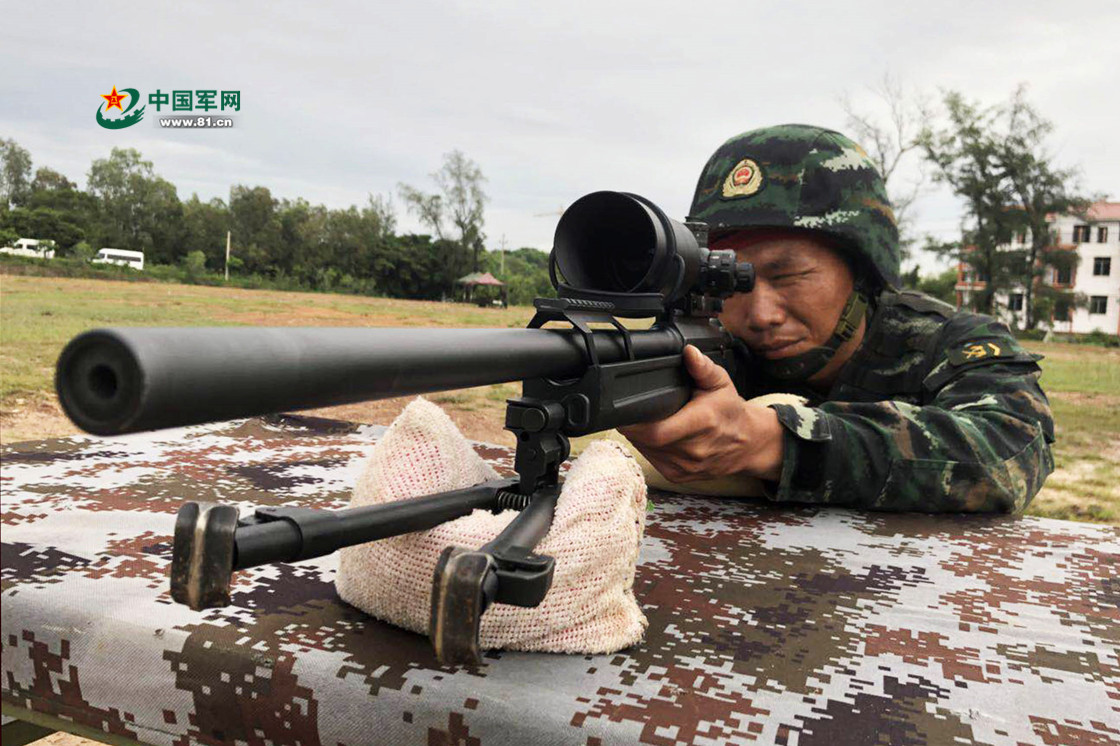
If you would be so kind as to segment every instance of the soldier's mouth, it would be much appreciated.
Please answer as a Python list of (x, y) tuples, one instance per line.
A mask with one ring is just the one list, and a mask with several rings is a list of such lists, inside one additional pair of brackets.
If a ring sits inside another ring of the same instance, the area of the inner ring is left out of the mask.
[(763, 345), (754, 346), (754, 351), (768, 359), (775, 359), (789, 356), (796, 353), (796, 347), (804, 340), (798, 339), (791, 340), (776, 340)]

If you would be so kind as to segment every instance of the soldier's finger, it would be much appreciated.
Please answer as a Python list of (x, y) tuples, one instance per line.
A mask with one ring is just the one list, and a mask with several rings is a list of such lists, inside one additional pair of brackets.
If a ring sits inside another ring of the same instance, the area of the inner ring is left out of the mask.
[(667, 447), (693, 437), (703, 437), (710, 429), (710, 424), (713, 419), (710, 408), (699, 403), (689, 403), (668, 418), (649, 425), (645, 434), (646, 442), (659, 447)]
[(714, 362), (693, 345), (687, 345), (684, 350), (683, 357), (686, 368), (699, 390), (714, 390), (732, 383), (726, 370)]

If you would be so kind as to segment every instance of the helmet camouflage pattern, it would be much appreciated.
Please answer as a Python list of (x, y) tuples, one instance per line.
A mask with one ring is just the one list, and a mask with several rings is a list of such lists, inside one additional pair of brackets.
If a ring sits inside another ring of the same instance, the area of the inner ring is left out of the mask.
[(806, 229), (824, 232), (836, 238), (865, 264), (873, 268), (882, 284), (899, 287), (900, 253), (896, 220), (885, 189), (885, 182), (862, 147), (838, 132), (814, 126), (790, 124), (752, 130), (727, 140), (709, 159), (699, 179), (688, 219), (707, 222), (713, 235), (730, 230), (758, 227)]

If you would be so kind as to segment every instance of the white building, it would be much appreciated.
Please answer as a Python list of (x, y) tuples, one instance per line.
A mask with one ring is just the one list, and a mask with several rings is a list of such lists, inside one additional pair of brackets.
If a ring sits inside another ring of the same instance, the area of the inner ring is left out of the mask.
[[(1079, 258), (1077, 266), (1066, 273), (1052, 269), (1041, 279), (1045, 283), (1086, 296), (1088, 307), (1074, 309), (1068, 318), (1039, 319), (1039, 327), (1060, 332), (1084, 333), (1099, 331), (1111, 334), (1120, 334), (1120, 202), (1097, 202), (1092, 205), (1085, 217), (1058, 215), (1051, 223), (1056, 248), (1076, 250)], [(1024, 314), (1024, 292), (996, 294), (994, 314), (1015, 326), (1021, 326)], [(959, 307), (967, 302), (970, 293), (986, 286), (984, 279), (977, 276), (968, 265), (962, 263), (958, 268), (957, 298)], [(1029, 245), (1030, 235), (1021, 235), (1008, 245), (1007, 249), (1026, 249)]]

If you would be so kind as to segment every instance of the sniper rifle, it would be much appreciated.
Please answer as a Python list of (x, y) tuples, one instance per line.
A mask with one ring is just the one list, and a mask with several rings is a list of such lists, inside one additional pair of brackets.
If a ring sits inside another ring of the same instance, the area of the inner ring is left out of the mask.
[[(527, 329), (223, 328), (107, 328), (88, 331), (72, 339), (59, 356), (55, 382), (61, 405), (74, 424), (93, 434), (110, 435), (520, 380), (523, 396), (508, 400), (504, 427), (516, 436), (515, 477), (489, 481), (473, 487), (386, 504), (335, 511), (300, 507), (259, 507), (243, 518), (235, 506), (192, 501), (183, 504), (176, 519), (171, 574), (172, 599), (197, 610), (230, 604), (232, 572), (268, 563), (296, 561), (326, 555), (345, 547), (429, 528), (479, 509), (520, 511), (496, 539), (477, 549), (446, 548), (434, 572), (429, 632), (438, 658), (446, 664), (480, 664), (479, 628), (482, 615), (493, 602), (532, 607), (542, 602), (552, 582), (554, 559), (532, 551), (549, 530), (561, 484), (558, 471), (570, 454), (569, 437), (665, 418), (689, 401), (693, 384), (682, 363), (682, 349), (690, 344), (721, 365), (733, 369), (732, 338), (716, 319), (725, 298), (754, 287), (753, 266), (737, 262), (733, 251), (709, 251), (705, 224), (675, 222), (649, 200), (629, 193), (601, 191), (584, 196), (562, 213), (548, 267), (558, 298), (539, 298)], [(620, 319), (653, 318), (650, 328), (630, 331)], [(542, 328), (553, 321), (566, 328)]]

